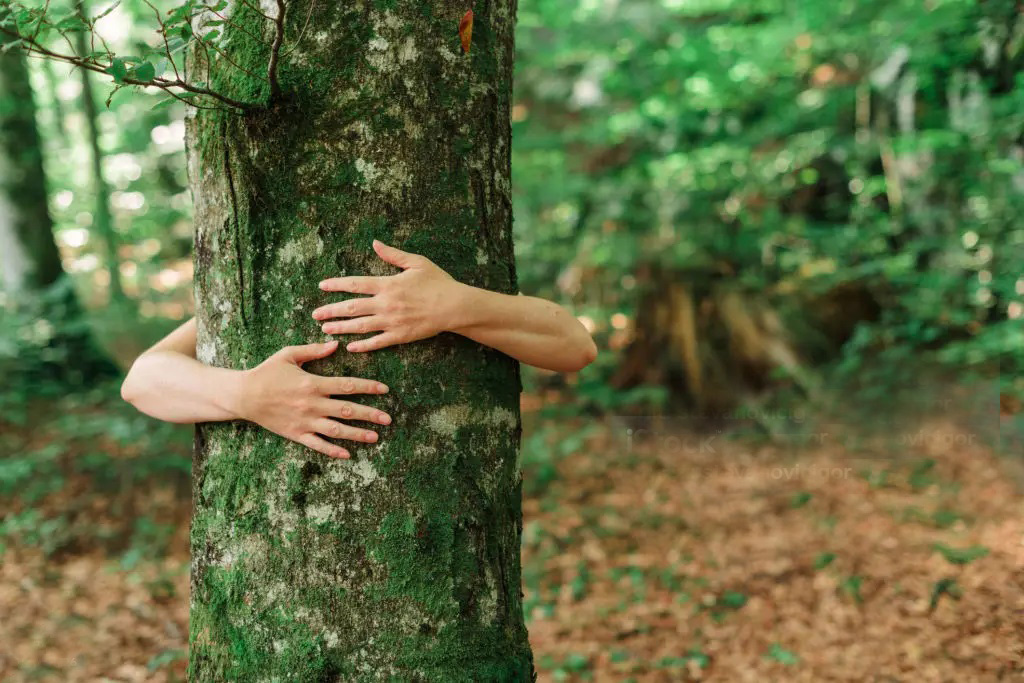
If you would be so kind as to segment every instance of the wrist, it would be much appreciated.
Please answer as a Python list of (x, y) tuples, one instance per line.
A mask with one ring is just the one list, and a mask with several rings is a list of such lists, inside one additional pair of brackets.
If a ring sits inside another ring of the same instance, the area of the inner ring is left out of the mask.
[(247, 388), (251, 374), (251, 370), (225, 370), (223, 378), (219, 378), (221, 383), (222, 390), (218, 392), (220, 408), (228, 414), (230, 419), (240, 419), (245, 420), (249, 419), (245, 399), (247, 395)]
[(482, 307), (481, 295), (486, 291), (469, 285), (455, 281), (455, 285), (448, 299), (448, 309), (445, 313), (445, 331), (459, 334), (464, 330), (472, 327), (478, 322)]

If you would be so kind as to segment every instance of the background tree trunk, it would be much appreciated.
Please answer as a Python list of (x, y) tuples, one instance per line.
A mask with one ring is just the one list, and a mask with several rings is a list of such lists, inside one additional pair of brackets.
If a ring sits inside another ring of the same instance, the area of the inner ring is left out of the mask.
[[(91, 158), (95, 203), (92, 227), (94, 232), (102, 238), (105, 251), (104, 258), (110, 281), (109, 287), (110, 301), (120, 303), (126, 300), (120, 276), (118, 247), (119, 241), (115, 231), (110, 206), (110, 189), (103, 175), (103, 153), (100, 145), (97, 110), (94, 94), (92, 89), (90, 72), (85, 69), (78, 69), (82, 87), (81, 105), (86, 124), (86, 132)], [(78, 54), (90, 54), (90, 50), (85, 31), (75, 33)], [(86, 3), (79, 3), (79, 13), (83, 18), (88, 16)]]
[(54, 240), (47, 202), (46, 186), (40, 142), (36, 126), (34, 103), (24, 56), (21, 51), (14, 49), (0, 53), (0, 269), (6, 291), (14, 296), (27, 296), (57, 282), (63, 272), (59, 253)]
[(51, 325), (38, 328), (46, 332), (33, 334), (13, 366), (0, 368), (0, 375), (13, 385), (17, 376), (30, 386), (39, 378), (55, 379), (75, 385), (116, 374), (118, 369), (96, 346), (71, 282), (64, 273), (49, 213), (41, 144), (36, 124), (34, 100), (24, 55), (19, 49), (0, 50), (0, 275), (4, 290), (10, 298), (10, 309), (20, 314), (14, 321), (49, 321)]
[[(212, 424), (198, 428), (194, 466), (190, 672), (194, 681), (298, 680), (529, 681), (535, 676), (520, 601), (519, 365), (506, 356), (457, 336), (448, 335), (359, 357), (340, 351), (312, 371), (380, 379), (392, 390), (374, 402), (395, 417), (377, 445), (354, 448), (352, 461), (333, 461), (246, 423)], [(219, 366), (250, 368), (281, 347), (324, 339), (310, 313), (328, 298), (317, 288), (320, 278), (347, 274), (392, 274), (370, 249), (374, 238), (429, 257), (463, 282), (503, 292), (517, 291), (511, 237), (509, 102), (512, 83), (514, 0), (478, 2), (472, 51), (463, 55), (456, 27), (469, 4), (389, 0), (351, 3), (289, 2), (279, 78), (282, 95), (267, 108), (244, 114), (201, 110), (188, 121), (189, 170), (196, 208), (196, 291), (200, 360)], [(226, 27), (225, 49), (247, 74), (215, 55), (193, 54), (191, 73), (231, 96), (267, 99), (272, 24), (239, 3)]]

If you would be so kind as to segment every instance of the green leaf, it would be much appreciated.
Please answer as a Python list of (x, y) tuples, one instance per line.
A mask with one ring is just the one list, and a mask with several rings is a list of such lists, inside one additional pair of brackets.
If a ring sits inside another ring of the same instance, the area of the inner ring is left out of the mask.
[(178, 101), (173, 97), (168, 97), (161, 100), (152, 106), (149, 111), (151, 111), (163, 108), (176, 101)]
[(741, 593), (733, 591), (727, 591), (718, 599), (718, 603), (723, 606), (732, 609), (740, 609), (746, 604), (748, 600), (747, 596)]
[(766, 656), (766, 658), (777, 661), (787, 666), (799, 663), (799, 657), (795, 654), (781, 647), (778, 643), (773, 643)]
[(119, 58), (115, 58), (112, 62), (110, 66), (105, 69), (105, 72), (109, 74), (113, 77), (115, 83), (123, 83), (125, 77), (127, 77), (127, 69), (123, 59)]
[(958, 601), (962, 595), (962, 590), (954, 578), (944, 578), (934, 583), (931, 594), (929, 610), (934, 610), (943, 595), (948, 595)]
[(854, 575), (842, 581), (839, 587), (842, 592), (851, 596), (856, 603), (863, 603), (863, 597), (861, 593), (861, 589), (863, 581), (862, 577)]
[(814, 568), (817, 570), (822, 570), (831, 564), (837, 557), (835, 553), (831, 552), (822, 552), (814, 559)]
[(73, 15), (64, 18), (57, 22), (54, 26), (58, 31), (65, 32), (84, 31), (89, 29), (89, 27), (78, 15)]
[(118, 0), (100, 14), (92, 18), (93, 23), (98, 20), (108, 15), (116, 9), (120, 4), (120, 0)]
[(808, 503), (813, 497), (811, 493), (804, 491), (794, 494), (790, 501), (791, 507), (795, 509), (802, 507)]
[(153, 64), (149, 62), (143, 62), (135, 68), (134, 73), (135, 78), (142, 81), (151, 81), (155, 76), (155, 68)]
[(955, 565), (965, 565), (988, 555), (990, 551), (986, 547), (977, 545), (961, 549), (951, 547), (940, 543), (936, 543), (934, 548), (941, 553), (948, 562)]

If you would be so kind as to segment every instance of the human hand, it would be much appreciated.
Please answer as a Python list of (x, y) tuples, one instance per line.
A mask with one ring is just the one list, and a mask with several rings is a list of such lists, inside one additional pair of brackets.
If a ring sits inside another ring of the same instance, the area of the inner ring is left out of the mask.
[(381, 332), (371, 338), (350, 342), (345, 348), (351, 352), (364, 352), (427, 338), (455, 327), (459, 298), (466, 288), (426, 257), (402, 251), (374, 239), (373, 248), (381, 259), (402, 269), (400, 274), (382, 277), (360, 276), (332, 278), (319, 283), (322, 290), (330, 292), (344, 292), (371, 295), (322, 306), (313, 311), (312, 317), (320, 322), (342, 317), (348, 320), (324, 322), (321, 329), (327, 334), (359, 334)]
[(301, 368), (302, 363), (330, 356), (337, 348), (337, 341), (324, 343), (285, 347), (256, 367), (242, 372), (239, 389), (238, 416), (255, 423), (279, 435), (331, 457), (350, 458), (348, 451), (327, 441), (322, 436), (373, 444), (379, 438), (376, 432), (347, 425), (336, 419), (368, 421), (384, 425), (391, 424), (390, 416), (379, 410), (348, 401), (331, 399), (331, 395), (382, 394), (388, 390), (384, 384), (370, 380), (345, 377), (323, 377), (309, 373)]

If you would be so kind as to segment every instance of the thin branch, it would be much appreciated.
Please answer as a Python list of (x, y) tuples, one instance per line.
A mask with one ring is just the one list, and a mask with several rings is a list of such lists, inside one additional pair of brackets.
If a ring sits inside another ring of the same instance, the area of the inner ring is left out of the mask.
[(242, 4), (266, 20), (271, 22), (275, 22), (275, 19), (266, 14), (259, 8), (255, 6), (246, 0), (240, 0), (241, 4)]
[(203, 8), (216, 16), (226, 24), (244, 33), (257, 42), (262, 42), (262, 38), (257, 36), (244, 27), (234, 22), (227, 16), (213, 9), (212, 6), (206, 5), (202, 5)]
[(284, 0), (276, 0), (278, 10), (275, 22), (275, 33), (268, 68), (268, 78), (270, 86), (270, 97), (272, 101), (280, 98), (281, 92), (277, 77), (278, 63), (280, 51), (284, 36), (285, 6)]
[(308, 14), (304, 25), (295, 41), (295, 44), (281, 55), (283, 57), (290, 55), (294, 50), (298, 48), (303, 37), (304, 37), (310, 23), (311, 17), (317, 4), (316, 0), (311, 0)]
[(161, 35), (161, 39), (164, 45), (166, 56), (177, 79), (181, 78), (171, 52), (166, 32), (166, 28), (159, 11), (149, 0), (144, 0), (145, 4), (151, 8), (155, 14), (159, 27), (158, 33)]
[(46, 0), (46, 1), (37, 22), (35, 30), (32, 36), (32, 41), (36, 40), (40, 32), (48, 10), (50, 4), (50, 0)]
[[(244, 73), (255, 79), (259, 79), (260, 77), (254, 74), (234, 61), (227, 53), (212, 42), (208, 43), (199, 38), (200, 42), (216, 51), (221, 56), (230, 64)], [(207, 51), (206, 56), (209, 60), (209, 54)]]
[[(126, 77), (120, 80), (125, 84), (146, 87), (156, 87), (167, 91), (171, 88), (178, 88), (184, 91), (206, 96), (242, 110), (248, 110), (254, 108), (254, 104), (239, 101), (206, 88), (190, 84), (180, 78), (172, 80), (164, 78), (155, 78), (147, 81)], [(67, 55), (53, 51), (28, 38), (1, 26), (0, 31), (21, 41), (24, 50), (38, 54), (82, 68), (99, 73), (108, 74), (107, 69), (100, 64), (75, 55)]]
[(200, 109), (215, 111), (233, 111), (233, 110), (222, 107), (199, 105), (169, 90), (164, 90), (168, 95), (182, 102), (188, 106), (191, 106)]

